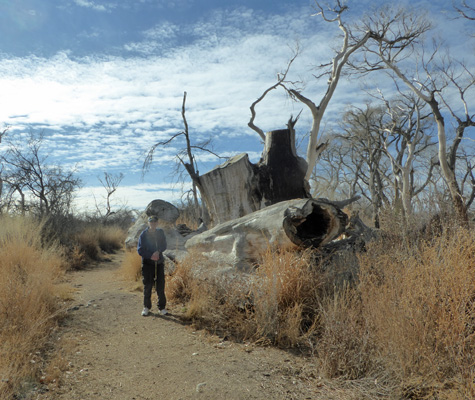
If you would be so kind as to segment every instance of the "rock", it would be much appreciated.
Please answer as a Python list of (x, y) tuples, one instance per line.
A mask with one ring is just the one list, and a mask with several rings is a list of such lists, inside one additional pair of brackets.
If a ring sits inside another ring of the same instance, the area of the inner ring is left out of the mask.
[(198, 393), (202, 393), (203, 392), (205, 387), (207, 384), (207, 382), (205, 382), (197, 384), (196, 388), (196, 392)]
[(125, 243), (127, 249), (133, 249), (137, 247), (139, 236), (148, 226), (148, 217), (154, 215), (158, 217), (159, 221), (159, 226), (164, 232), (166, 237), (168, 249), (163, 254), (173, 261), (179, 261), (188, 254), (185, 248), (185, 243), (189, 238), (206, 230), (206, 226), (202, 223), (196, 232), (184, 228), (182, 224), (175, 226), (176, 221), (179, 216), (179, 210), (172, 204), (162, 200), (153, 200), (147, 207), (145, 211), (140, 215), (134, 225), (128, 231)]

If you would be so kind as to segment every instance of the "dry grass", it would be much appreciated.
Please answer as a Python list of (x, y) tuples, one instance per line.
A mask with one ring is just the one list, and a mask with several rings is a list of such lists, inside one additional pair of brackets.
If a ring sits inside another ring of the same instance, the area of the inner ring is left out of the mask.
[(374, 243), (361, 258), (360, 284), (358, 288), (361, 298), (363, 315), (376, 349), (384, 363), (384, 368), (392, 374), (397, 381), (401, 382), (404, 395), (419, 398), (443, 397), (448, 393), (456, 393), (456, 398), (474, 398), (475, 357), (475, 238), (472, 232), (459, 228), (447, 231), (430, 242), (422, 242), (410, 247), (398, 243), (389, 249), (388, 243)]
[(100, 261), (103, 257), (103, 252), (107, 253), (111, 253), (122, 248), (125, 241), (126, 232), (118, 226), (105, 226), (99, 224), (90, 226), (75, 234), (73, 238), (73, 243), (75, 243), (69, 251), (68, 257), (70, 261), (70, 269), (81, 269), (91, 261)]
[(294, 248), (284, 249), (274, 249), (269, 248), (263, 255), (256, 272), (250, 291), (250, 296), (253, 306), (253, 312), (248, 315), (255, 326), (254, 339), (260, 342), (269, 342), (278, 346), (291, 347), (299, 345), (307, 341), (308, 337), (314, 334), (316, 326), (314, 318), (318, 305), (318, 294), (322, 282), (321, 276), (312, 266), (313, 257), (310, 251), (298, 251)]
[(97, 239), (98, 244), (101, 250), (107, 253), (111, 253), (120, 249), (124, 246), (126, 236), (126, 232), (121, 228), (117, 226), (99, 226), (94, 229), (95, 236)]
[(41, 227), (30, 219), (2, 217), (0, 223), (0, 388), (0, 398), (9, 398), (24, 380), (37, 378), (39, 353), (43, 348), (60, 312), (59, 299), (68, 295), (64, 285), (56, 286), (63, 276), (65, 263), (61, 250), (57, 246), (42, 247), (40, 233)]
[(178, 266), (167, 283), (167, 294), (169, 298), (184, 303), (184, 317), (193, 321), (197, 327), (203, 327), (222, 334), (231, 336), (239, 340), (251, 340), (262, 343), (270, 343), (285, 347), (296, 346), (308, 340), (316, 328), (312, 316), (316, 308), (316, 302), (319, 285), (319, 276), (311, 271), (311, 253), (285, 250), (277, 251), (269, 251), (264, 254), (256, 274), (239, 279), (209, 274), (204, 279), (199, 267), (210, 263), (203, 256), (196, 254), (191, 255)]
[[(315, 356), (316, 374), (332, 382), (343, 391), (352, 390), (362, 399), (392, 398), (423, 399), (475, 399), (475, 236), (472, 231), (457, 227), (441, 230), (439, 236), (425, 237), (410, 232), (381, 239), (370, 244), (358, 258), (331, 258), (331, 264), (317, 265), (313, 252), (294, 249), (269, 249), (262, 257), (254, 273), (244, 276), (242, 280), (219, 278), (212, 274), (202, 275), (200, 269), (214, 270), (209, 261), (198, 254), (193, 254), (176, 268), (167, 285), (168, 298), (184, 303), (184, 315), (198, 327), (241, 340), (251, 340), (257, 343), (305, 349)], [(344, 263), (351, 263), (351, 274), (347, 274)]]
[(135, 249), (127, 249), (125, 252), (124, 258), (120, 268), (120, 272), (122, 276), (126, 279), (133, 282), (138, 282), (141, 278), (141, 258)]

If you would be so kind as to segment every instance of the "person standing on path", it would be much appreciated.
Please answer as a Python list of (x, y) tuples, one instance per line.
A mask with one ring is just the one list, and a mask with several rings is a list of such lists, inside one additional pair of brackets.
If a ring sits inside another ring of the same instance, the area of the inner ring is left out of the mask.
[(137, 251), (142, 258), (142, 267), (141, 271), (144, 288), (144, 307), (142, 312), (142, 316), (148, 316), (152, 307), (151, 296), (154, 285), (158, 298), (158, 306), (160, 314), (164, 315), (168, 314), (166, 308), (165, 284), (164, 261), (163, 251), (167, 248), (166, 238), (163, 230), (158, 227), (158, 218), (152, 215), (148, 220), (149, 227), (142, 232), (138, 240)]

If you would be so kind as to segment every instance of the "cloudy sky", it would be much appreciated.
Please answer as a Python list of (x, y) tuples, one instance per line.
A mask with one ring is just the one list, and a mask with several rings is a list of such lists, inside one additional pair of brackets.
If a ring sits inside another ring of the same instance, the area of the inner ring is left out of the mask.
[[(275, 81), (277, 73), (284, 70), (298, 42), (301, 52), (291, 70), (291, 79), (307, 81), (305, 94), (317, 103), (326, 89), (325, 80), (315, 81), (312, 67), (330, 61), (333, 47), (339, 47), (338, 28), (315, 17), (314, 0), (0, 0), (0, 128), (8, 126), (8, 137), (17, 138), (30, 131), (45, 133), (43, 149), (50, 162), (76, 169), (84, 184), (78, 195), (79, 206), (93, 206), (105, 193), (98, 180), (106, 172), (125, 176), (114, 199), (116, 203), (143, 210), (152, 199), (179, 200), (183, 189), (172, 176), (177, 153), (184, 146), (180, 140), (157, 150), (149, 171), (142, 179), (142, 166), (145, 155), (153, 144), (183, 130), (181, 111), (183, 92), (187, 92), (186, 115), (190, 133), (195, 143), (212, 137), (214, 151), (224, 157), (247, 151), (252, 161), (258, 160), (263, 145), (256, 133), (248, 128), (251, 104)], [(438, 24), (438, 29), (460, 54), (466, 50), (459, 38), (467, 33), (468, 21), (455, 20), (450, 0), (410, 2), (429, 12)], [(290, 101), (282, 91), (274, 91), (257, 109), (256, 124), (265, 131), (283, 128), (291, 114), (296, 115), (303, 107)], [(337, 119), (346, 105), (364, 101), (361, 92), (365, 80), (342, 81), (324, 119), (324, 126)], [(365, 10), (384, 1), (357, 0), (349, 3), (351, 16), (357, 17)], [(201, 156), (200, 174), (223, 162), (210, 156)], [(310, 117), (305, 109), (297, 127), (303, 135), (310, 127)]]

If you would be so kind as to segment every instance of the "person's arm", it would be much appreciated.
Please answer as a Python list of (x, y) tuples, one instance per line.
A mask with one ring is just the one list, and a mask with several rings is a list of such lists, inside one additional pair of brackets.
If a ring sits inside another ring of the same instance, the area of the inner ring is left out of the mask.
[(165, 234), (163, 230), (161, 230), (160, 233), (161, 233), (160, 237), (159, 250), (163, 253), (167, 248), (167, 243)]
[(146, 238), (145, 237), (146, 231), (145, 231), (140, 235), (137, 247), (137, 251), (140, 256), (144, 259), (151, 259), (152, 255), (153, 255), (153, 251), (149, 249)]

